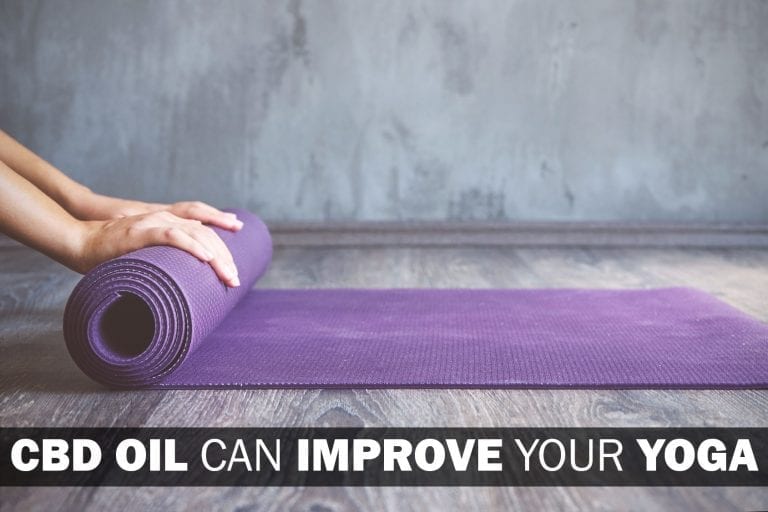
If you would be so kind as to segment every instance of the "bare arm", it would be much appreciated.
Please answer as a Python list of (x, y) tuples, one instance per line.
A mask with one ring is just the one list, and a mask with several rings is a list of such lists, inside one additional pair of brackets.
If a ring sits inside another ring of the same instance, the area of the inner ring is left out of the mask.
[(230, 230), (239, 230), (243, 225), (234, 214), (221, 211), (207, 204), (195, 201), (188, 201), (172, 204), (150, 203), (111, 197), (95, 193), (88, 188), (70, 178), (58, 169), (31, 151), (0, 129), (0, 161), (4, 162), (11, 168), (51, 198), (77, 219), (86, 220), (108, 220), (166, 210), (179, 217), (196, 220)]
[(67, 177), (66, 175), (22, 145), (6, 133), (0, 129), (0, 160), (66, 210), (71, 211), (79, 200), (91, 192), (88, 188)]
[(31, 183), (0, 161), (0, 229), (6, 234), (75, 270), (82, 271), (88, 270), (87, 265), (81, 265), (78, 261), (84, 241), (84, 229), (80, 222), (67, 213), (63, 208)]

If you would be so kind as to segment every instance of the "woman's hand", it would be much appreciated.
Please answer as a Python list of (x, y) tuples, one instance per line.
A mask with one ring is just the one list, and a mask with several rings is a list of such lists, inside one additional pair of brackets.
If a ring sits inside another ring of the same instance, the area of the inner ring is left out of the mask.
[(242, 221), (238, 220), (235, 214), (219, 210), (205, 203), (197, 201), (189, 201), (170, 204), (148, 203), (111, 197), (94, 193), (89, 190), (85, 189), (71, 205), (70, 210), (75, 216), (83, 220), (108, 220), (163, 211), (167, 211), (180, 218), (199, 221), (203, 223), (233, 231), (237, 231), (242, 228)]
[(161, 245), (172, 246), (185, 251), (210, 265), (222, 281), (230, 287), (240, 286), (237, 269), (230, 251), (217, 234), (199, 220), (193, 220), (180, 217), (166, 210), (129, 216), (107, 221), (83, 221), (81, 235), (69, 266), (83, 274), (100, 263), (141, 248)]

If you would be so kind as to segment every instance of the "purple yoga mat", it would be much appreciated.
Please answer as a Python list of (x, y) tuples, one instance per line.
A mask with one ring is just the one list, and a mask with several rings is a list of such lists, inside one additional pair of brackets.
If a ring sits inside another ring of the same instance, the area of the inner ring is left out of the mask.
[(107, 386), (163, 388), (312, 387), (601, 388), (743, 388), (768, 386), (768, 327), (708, 295), (692, 289), (678, 288), (647, 290), (459, 290), (455, 289), (323, 290), (250, 290), (271, 261), (272, 247), (267, 227), (249, 212), (237, 210), (246, 227), (238, 234), (218, 231), (235, 258), (243, 285), (233, 290), (221, 284), (208, 266), (183, 252), (166, 246), (142, 249), (103, 264), (86, 275), (72, 293), (65, 310), (64, 333), (71, 356), (86, 374)]

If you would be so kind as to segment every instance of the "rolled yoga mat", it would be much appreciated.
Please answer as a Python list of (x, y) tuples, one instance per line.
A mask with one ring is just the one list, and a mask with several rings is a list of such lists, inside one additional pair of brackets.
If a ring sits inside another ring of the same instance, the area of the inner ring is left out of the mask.
[(85, 374), (108, 386), (127, 388), (427, 387), (448, 388), (740, 388), (768, 387), (768, 326), (699, 291), (682, 288), (646, 290), (582, 290), (336, 289), (282, 290), (250, 289), (266, 271), (273, 252), (268, 228), (248, 211), (235, 210), (246, 226), (238, 233), (217, 231), (231, 251), (239, 269), (241, 288), (225, 288), (208, 265), (175, 248), (156, 247), (139, 250), (98, 266), (83, 278), (69, 298), (64, 317), (64, 334), (70, 354)]

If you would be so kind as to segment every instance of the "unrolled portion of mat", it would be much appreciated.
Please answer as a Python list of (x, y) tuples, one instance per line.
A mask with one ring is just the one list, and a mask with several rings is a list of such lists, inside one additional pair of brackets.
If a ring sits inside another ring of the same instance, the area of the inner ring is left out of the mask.
[(219, 232), (234, 255), (243, 285), (238, 289), (224, 288), (207, 265), (180, 251), (165, 247), (144, 249), (106, 263), (85, 276), (71, 296), (65, 312), (64, 331), (70, 354), (87, 375), (109, 386), (146, 388), (326, 387), (621, 388), (735, 388), (768, 387), (768, 326), (704, 293), (686, 288), (643, 290), (591, 290), (545, 289), (536, 290), (378, 289), (273, 290), (249, 289), (266, 270), (273, 250), (265, 224), (246, 211), (236, 211), (246, 226), (239, 234)]

